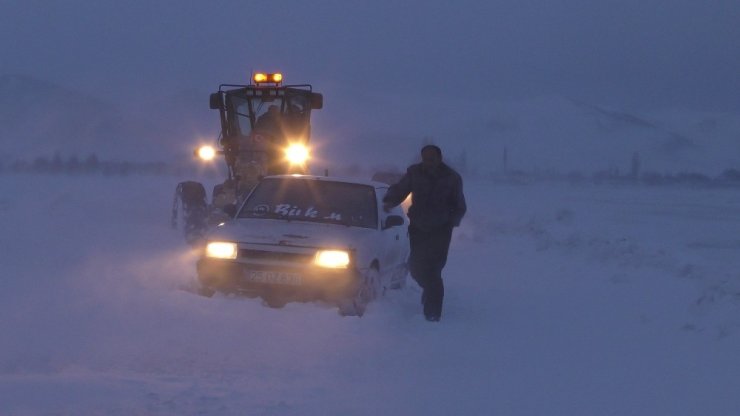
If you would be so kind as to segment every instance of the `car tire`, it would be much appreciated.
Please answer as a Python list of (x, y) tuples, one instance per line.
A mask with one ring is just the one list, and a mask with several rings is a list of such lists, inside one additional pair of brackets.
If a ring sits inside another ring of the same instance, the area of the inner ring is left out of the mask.
[(364, 315), (368, 304), (382, 295), (383, 289), (381, 286), (380, 275), (377, 267), (372, 267), (362, 275), (362, 282), (351, 297), (344, 299), (339, 302), (339, 313), (343, 316), (356, 316), (360, 317)]
[(201, 296), (209, 298), (213, 297), (215, 294), (215, 290), (209, 287), (200, 285), (196, 290), (196, 293)]

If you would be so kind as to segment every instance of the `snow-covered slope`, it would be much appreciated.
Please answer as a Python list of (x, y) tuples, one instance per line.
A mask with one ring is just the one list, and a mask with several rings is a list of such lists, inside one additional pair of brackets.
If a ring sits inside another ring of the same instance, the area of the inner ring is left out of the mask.
[[(643, 171), (667, 172), (694, 171), (715, 175), (725, 169), (740, 166), (740, 155), (736, 151), (740, 130), (740, 114), (702, 114), (676, 110), (642, 114), (613, 109), (555, 96), (546, 96), (525, 100), (503, 102), (494, 98), (471, 95), (444, 99), (362, 94), (351, 98), (344, 92), (338, 97), (327, 96), (326, 109), (316, 129), (319, 141), (323, 140), (321, 150), (329, 161), (340, 157), (367, 165), (379, 160), (405, 167), (424, 140), (430, 140), (442, 146), (447, 158), (455, 164), (465, 159), (467, 166), (481, 172), (500, 171), (504, 169), (503, 155), (506, 150), (509, 170), (542, 171), (552, 170), (560, 172), (579, 171), (587, 174), (599, 171), (618, 169), (623, 173), (628, 172), (633, 155), (638, 153)], [(340, 101), (332, 108), (332, 99)]]
[(638, 115), (605, 109), (595, 105), (554, 97), (550, 97), (498, 107), (490, 112), (487, 125), (490, 129), (491, 146), (508, 147), (510, 167), (528, 170), (534, 169), (563, 171), (572, 170), (591, 172), (617, 167), (627, 171), (633, 154), (638, 152), (646, 168), (661, 171), (666, 170), (693, 169), (700, 158), (696, 153), (702, 147), (694, 138), (673, 132), (670, 126), (664, 126)]
[[(204, 132), (211, 133), (211, 141), (215, 135), (217, 120), (215, 115), (208, 113), (207, 94), (203, 94), (198, 103), (195, 99), (195, 93), (189, 91), (175, 92), (170, 96), (153, 99), (142, 96), (140, 105), (135, 109), (128, 108), (132, 104), (121, 97), (96, 97), (75, 91), (44, 81), (20, 75), (2, 75), (0, 79), (0, 159), (19, 158), (32, 159), (39, 156), (49, 157), (58, 152), (66, 158), (72, 155), (83, 157), (93, 153), (106, 160), (112, 159), (142, 161), (171, 161), (187, 157)], [(212, 116), (213, 125), (205, 125), (203, 115)]]
[(292, 303), (281, 309), (265, 308), (259, 300), (217, 296), (208, 300), (177, 288), (192, 282), (195, 256), (183, 242), (181, 234), (168, 228), (172, 189), (179, 178), (0, 176), (0, 358), (0, 414), (35, 414), (402, 415), (498, 414), (509, 415), (737, 415), (740, 409), (735, 383), (740, 371), (736, 357), (740, 342), (740, 261), (737, 256), (740, 197), (728, 190), (543, 186), (512, 187), (469, 181), (465, 185), (471, 211), (456, 232), (445, 274), (447, 289), (444, 317), (438, 325), (423, 321), (416, 287), (392, 292), (371, 307), (363, 318), (343, 318), (326, 305)]
[[(325, 94), (325, 108), (315, 113), (312, 130), (316, 168), (358, 166), (368, 168), (379, 163), (401, 168), (411, 162), (425, 139), (441, 144), (448, 160), (458, 165), (464, 160), (467, 167), (485, 173), (504, 169), (503, 154), (506, 149), (509, 169), (591, 173), (616, 169), (627, 173), (634, 153), (639, 153), (642, 170), (660, 172), (696, 171), (715, 175), (728, 168), (740, 168), (740, 155), (736, 151), (740, 130), (740, 115), (668, 111), (639, 114), (554, 96), (507, 102), (470, 93), (452, 97), (387, 95), (329, 85), (316, 87)], [(50, 156), (59, 150), (63, 155), (96, 153), (104, 159), (118, 159), (180, 161), (190, 157), (190, 151), (200, 142), (214, 142), (218, 132), (218, 115), (206, 107), (207, 93), (189, 89), (155, 97), (142, 93), (136, 102), (119, 97), (92, 97), (41, 81), (21, 76), (1, 76), (0, 81), (0, 158)]]

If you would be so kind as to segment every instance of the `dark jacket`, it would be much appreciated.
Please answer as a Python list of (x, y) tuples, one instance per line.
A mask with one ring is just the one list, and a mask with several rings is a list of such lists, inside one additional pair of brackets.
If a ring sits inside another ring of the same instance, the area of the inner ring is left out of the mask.
[(459, 174), (443, 162), (434, 174), (427, 171), (420, 162), (409, 167), (406, 173), (399, 182), (391, 186), (382, 200), (394, 206), (400, 204), (411, 192), (412, 196), (412, 204), (408, 211), (408, 215), (412, 226), (427, 231), (445, 227), (459, 226), (466, 211), (466, 204), (463, 192), (462, 180)]

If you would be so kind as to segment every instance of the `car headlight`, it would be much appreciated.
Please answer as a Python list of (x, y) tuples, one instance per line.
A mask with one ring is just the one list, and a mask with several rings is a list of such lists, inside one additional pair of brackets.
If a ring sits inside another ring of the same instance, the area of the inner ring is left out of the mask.
[(236, 259), (237, 255), (237, 244), (230, 242), (209, 242), (206, 247), (206, 256), (208, 257), (224, 259)]
[(314, 263), (318, 266), (328, 268), (347, 268), (350, 262), (349, 254), (347, 251), (337, 250), (321, 250), (316, 253)]

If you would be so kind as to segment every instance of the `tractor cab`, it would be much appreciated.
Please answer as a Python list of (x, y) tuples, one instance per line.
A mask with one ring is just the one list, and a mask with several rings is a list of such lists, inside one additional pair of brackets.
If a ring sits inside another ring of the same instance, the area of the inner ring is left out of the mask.
[(191, 181), (181, 182), (176, 188), (172, 214), (172, 226), (177, 227), (178, 207), (182, 205), (186, 240), (193, 245), (201, 242), (207, 228), (226, 220), (231, 217), (230, 211), (247, 195), (263, 176), (275, 174), (306, 173), (309, 154), (308, 147), (311, 130), (310, 119), (312, 110), (322, 109), (324, 96), (312, 91), (312, 85), (283, 85), (283, 78), (281, 73), (255, 73), (249, 85), (221, 84), (217, 93), (210, 94), (210, 108), (219, 110), (221, 131), (218, 142), (220, 150), (205, 145), (195, 151), (196, 156), (205, 160), (211, 160), (219, 154), (223, 154), (228, 170), (228, 176), (223, 183), (215, 185), (213, 189), (211, 203), (207, 204), (205, 187), (199, 182)]
[(245, 85), (222, 84), (217, 92), (210, 95), (210, 108), (219, 110), (221, 127), (220, 143), (228, 167), (230, 177), (238, 177), (248, 163), (263, 170), (262, 174), (303, 173), (306, 169), (307, 148), (311, 131), (310, 119), (312, 110), (321, 109), (323, 105), (323, 98), (321, 94), (313, 92), (311, 85), (282, 85), (282, 74), (276, 73), (272, 74), (258, 73), (252, 77), (253, 84)]

